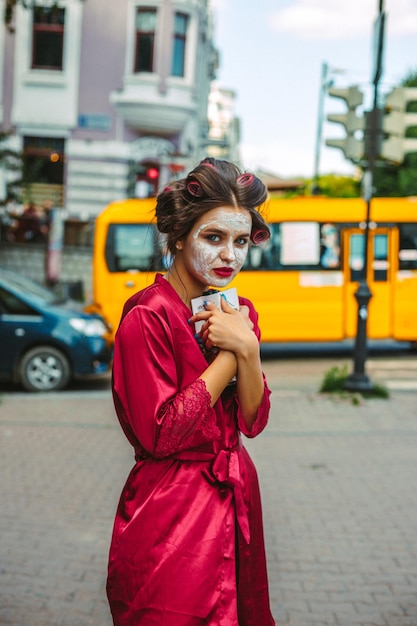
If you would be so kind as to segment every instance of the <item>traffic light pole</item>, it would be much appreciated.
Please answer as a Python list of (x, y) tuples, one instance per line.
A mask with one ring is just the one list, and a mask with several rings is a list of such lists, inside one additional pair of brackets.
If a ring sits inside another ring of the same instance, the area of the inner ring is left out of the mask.
[(368, 151), (367, 157), (368, 163), (364, 178), (364, 198), (366, 202), (366, 218), (364, 238), (364, 259), (363, 274), (358, 286), (355, 296), (358, 305), (357, 326), (353, 358), (354, 371), (347, 378), (344, 386), (346, 390), (362, 392), (372, 391), (374, 386), (372, 382), (366, 373), (365, 368), (367, 353), (367, 331), (368, 309), (369, 302), (372, 296), (367, 280), (368, 272), (369, 242), (369, 234), (375, 165), (377, 157), (381, 130), (379, 127), (378, 92), (379, 81), (382, 71), (383, 36), (385, 15), (383, 9), (383, 0), (379, 0), (379, 11), (375, 31), (376, 38), (375, 45), (375, 68), (373, 80), (374, 89), (373, 98), (373, 105), (371, 113), (368, 117), (366, 132), (369, 136), (367, 141)]
[(320, 150), (322, 138), (323, 116), (324, 97), (327, 84), (328, 64), (323, 61), (321, 69), (321, 76), (319, 96), (318, 115), (317, 134), (316, 141), (315, 158), (313, 182), (312, 195), (320, 195), (319, 177), (320, 155)]
[(325, 95), (328, 88), (332, 86), (333, 82), (332, 75), (344, 72), (346, 70), (331, 67), (324, 61), (321, 66), (321, 72), (318, 104), (317, 127), (315, 153), (314, 169), (312, 189), (311, 191), (312, 195), (320, 195), (321, 191), (319, 182), (320, 176), (320, 153), (321, 149), (323, 125), (324, 103)]

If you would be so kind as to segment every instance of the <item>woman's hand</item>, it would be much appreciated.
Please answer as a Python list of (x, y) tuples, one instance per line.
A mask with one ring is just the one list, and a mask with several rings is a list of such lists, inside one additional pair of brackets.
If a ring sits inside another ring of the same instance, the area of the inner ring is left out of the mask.
[(201, 320), (205, 322), (202, 327), (199, 334), (202, 341), (208, 349), (215, 346), (221, 349), (233, 352), (237, 356), (241, 354), (245, 354), (249, 348), (258, 347), (257, 339), (252, 330), (254, 325), (249, 318), (249, 311), (248, 307), (244, 306), (238, 311), (231, 307), (224, 298), (221, 298), (221, 311), (212, 303), (207, 303), (205, 311), (198, 313), (189, 319), (191, 323)]
[[(264, 384), (261, 366), (259, 342), (253, 330), (253, 325), (249, 318), (247, 307), (241, 311), (236, 311), (221, 297), (221, 310), (218, 309), (214, 303), (207, 303), (205, 311), (200, 312), (190, 318), (190, 322), (205, 321), (199, 334), (207, 348), (218, 347), (221, 351), (202, 376), (211, 392), (213, 405), (224, 388), (224, 378), (223, 373), (219, 384), (219, 378), (216, 373), (220, 366), (224, 371), (227, 364), (229, 374), (233, 363), (228, 361), (235, 357), (237, 366), (237, 378), (236, 387), (242, 418), (250, 430), (257, 416), (257, 411), (262, 402), (264, 394)], [(228, 359), (224, 365), (222, 359)], [(214, 386), (213, 379), (218, 386)]]

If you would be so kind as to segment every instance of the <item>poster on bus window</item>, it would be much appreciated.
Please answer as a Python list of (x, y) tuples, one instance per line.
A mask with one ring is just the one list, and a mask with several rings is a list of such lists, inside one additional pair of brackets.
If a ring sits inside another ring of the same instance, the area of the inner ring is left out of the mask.
[(325, 223), (321, 225), (321, 257), (320, 262), (322, 267), (328, 269), (340, 268), (340, 256), (339, 233), (335, 225), (331, 223)]
[(281, 224), (281, 265), (318, 265), (320, 261), (320, 241), (319, 224), (316, 222), (285, 222)]

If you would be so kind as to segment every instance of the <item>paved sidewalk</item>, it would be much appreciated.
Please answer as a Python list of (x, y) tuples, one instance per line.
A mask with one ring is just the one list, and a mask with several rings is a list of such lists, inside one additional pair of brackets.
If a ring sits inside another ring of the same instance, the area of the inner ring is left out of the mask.
[(308, 626), (417, 626), (417, 393), (393, 393), (389, 400), (368, 400), (355, 407), (350, 401), (318, 396), (309, 385), (304, 363), (270, 363), (275, 375), (284, 374), (285, 387), (274, 374), (273, 413), (269, 428), (261, 440), (248, 445), (259, 469), (263, 493), (265, 525), (269, 551), (270, 585), (274, 615), (279, 625)]
[[(315, 391), (328, 364), (297, 359), (264, 362), (272, 390), (273, 409), (268, 430), (255, 440), (245, 442), (258, 468), (262, 489), (272, 605), (277, 626), (417, 626), (417, 392), (394, 392), (389, 400), (368, 400), (355, 407), (351, 402), (320, 396)], [(0, 493), (0, 624), (18, 626), (111, 626), (104, 590), (107, 555), (114, 512), (122, 485), (132, 465), (132, 453), (115, 420), (109, 391), (37, 395), (5, 394), (0, 401)]]

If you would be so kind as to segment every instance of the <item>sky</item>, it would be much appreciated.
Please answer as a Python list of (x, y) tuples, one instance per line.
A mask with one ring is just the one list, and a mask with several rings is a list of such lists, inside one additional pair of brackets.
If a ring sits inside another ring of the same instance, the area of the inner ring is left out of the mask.
[[(214, 17), (215, 44), (220, 54), (220, 63), (217, 79), (221, 86), (232, 89), (236, 95), (235, 108), (241, 124), (241, 156), (245, 169), (262, 169), (282, 177), (310, 177), (314, 175), (316, 149), (318, 144), (320, 160), (319, 173), (353, 173), (354, 167), (339, 150), (324, 146), (325, 139), (345, 137), (343, 126), (326, 121), (327, 114), (346, 112), (345, 103), (335, 98), (324, 96), (322, 142), (317, 142), (322, 67), (324, 62), (328, 65), (327, 79), (341, 89), (355, 84), (365, 93), (363, 110), (371, 108), (373, 96), (374, 27), (379, 11), (379, 0), (211, 0)], [(383, 71), (378, 88), (381, 98), (404, 79), (408, 73), (417, 69), (417, 0), (382, 0), (386, 15), (383, 58)]]

